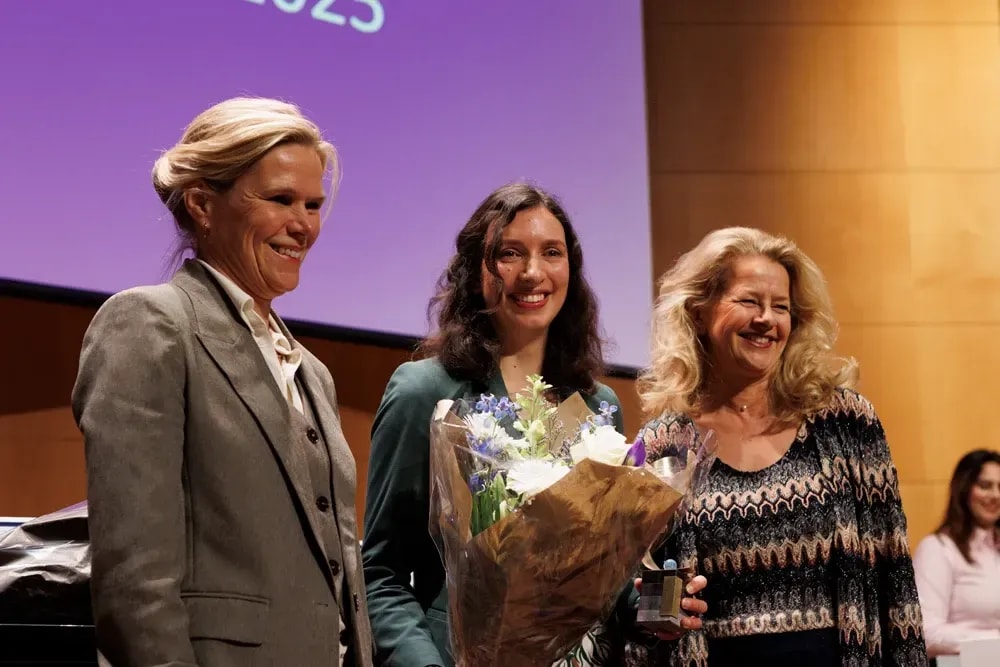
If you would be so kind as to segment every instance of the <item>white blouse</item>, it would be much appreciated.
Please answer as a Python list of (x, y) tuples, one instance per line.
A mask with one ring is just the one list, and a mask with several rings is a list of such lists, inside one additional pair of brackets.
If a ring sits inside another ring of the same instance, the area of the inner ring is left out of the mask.
[(292, 348), (288, 339), (282, 332), (271, 314), (266, 322), (254, 308), (253, 299), (232, 280), (201, 259), (197, 260), (218, 280), (233, 303), (237, 308), (241, 317), (248, 327), (270, 370), (277, 385), (287, 401), (301, 413), (303, 409), (302, 398), (295, 382), (295, 375), (301, 364), (302, 355), (300, 350)]
[(952, 539), (943, 535), (933, 534), (924, 538), (919, 544), (913, 557), (916, 580), (924, 622), (925, 639), (930, 656), (957, 654), (962, 641), (1000, 637), (1000, 551), (992, 531), (977, 528), (970, 538), (970, 553), (974, 562), (967, 562)]

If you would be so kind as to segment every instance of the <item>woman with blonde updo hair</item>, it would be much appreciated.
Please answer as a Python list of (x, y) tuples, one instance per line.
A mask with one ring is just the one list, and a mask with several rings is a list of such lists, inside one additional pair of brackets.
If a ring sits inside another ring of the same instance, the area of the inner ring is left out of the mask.
[(371, 665), (372, 644), (355, 518), (355, 463), (340, 427), (334, 383), (326, 367), (294, 339), (270, 304), (298, 285), (300, 266), (319, 237), (323, 206), (337, 179), (337, 152), (294, 105), (271, 99), (234, 98), (207, 109), (192, 121), (178, 144), (161, 155), (153, 169), (153, 186), (178, 226), (181, 245), (194, 252), (167, 284), (133, 288), (112, 296), (98, 311), (85, 336), (72, 408), (85, 440), (92, 563), (91, 583), (98, 650), (115, 667), (150, 665), (200, 666), (261, 665)]
[(869, 401), (852, 389), (857, 373), (856, 363), (833, 352), (837, 330), (825, 281), (819, 267), (790, 240), (754, 229), (737, 227), (712, 231), (661, 278), (653, 317), (652, 364), (639, 378), (639, 394), (646, 413), (656, 416), (639, 431), (653, 459), (681, 454), (713, 434), (718, 458), (658, 559), (670, 558), (708, 578), (703, 629), (655, 646), (633, 640), (626, 645), (625, 665), (807, 665), (814, 667), (926, 664), (920, 612), (895, 471), (881, 423)]

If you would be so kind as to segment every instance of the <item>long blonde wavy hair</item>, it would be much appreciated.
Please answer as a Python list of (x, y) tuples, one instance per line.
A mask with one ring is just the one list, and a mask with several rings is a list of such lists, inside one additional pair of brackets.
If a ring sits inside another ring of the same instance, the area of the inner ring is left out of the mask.
[(739, 257), (763, 256), (783, 266), (789, 274), (792, 321), (792, 330), (770, 386), (770, 408), (779, 421), (790, 423), (809, 416), (827, 405), (837, 387), (853, 387), (858, 375), (856, 360), (836, 355), (834, 347), (838, 331), (826, 282), (818, 266), (790, 240), (752, 228), (731, 227), (711, 232), (693, 249), (683, 255), (659, 280), (657, 301), (653, 312), (651, 365), (639, 376), (638, 389), (642, 408), (650, 417), (670, 413), (692, 414), (701, 411), (707, 359), (704, 345), (698, 333), (695, 314), (721, 296), (726, 287), (730, 262)]

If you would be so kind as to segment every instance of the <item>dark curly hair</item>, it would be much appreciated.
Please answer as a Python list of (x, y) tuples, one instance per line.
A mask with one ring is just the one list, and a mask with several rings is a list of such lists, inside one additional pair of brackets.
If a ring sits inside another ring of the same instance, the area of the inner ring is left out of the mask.
[(950, 481), (949, 500), (944, 519), (936, 532), (949, 536), (954, 542), (967, 562), (972, 563), (969, 542), (975, 526), (975, 521), (969, 506), (970, 491), (977, 481), (986, 463), (1000, 464), (1000, 453), (992, 450), (978, 449), (965, 454), (957, 464)]
[(464, 380), (483, 381), (497, 370), (501, 344), (482, 293), (482, 264), (496, 277), (498, 290), (501, 284), (497, 262), (504, 230), (520, 211), (543, 206), (561, 223), (566, 237), (570, 274), (565, 303), (550, 326), (547, 338), (542, 375), (557, 393), (567, 396), (576, 391), (586, 394), (595, 392), (595, 378), (603, 372), (603, 345), (598, 329), (598, 312), (596, 298), (584, 275), (582, 250), (577, 236), (564, 209), (553, 195), (529, 184), (515, 183), (498, 188), (480, 204), (456, 238), (456, 252), (437, 284), (437, 292), (429, 304), (428, 317), (433, 320), (437, 314), (437, 330), (422, 342), (418, 351), (421, 356), (436, 356), (450, 375)]

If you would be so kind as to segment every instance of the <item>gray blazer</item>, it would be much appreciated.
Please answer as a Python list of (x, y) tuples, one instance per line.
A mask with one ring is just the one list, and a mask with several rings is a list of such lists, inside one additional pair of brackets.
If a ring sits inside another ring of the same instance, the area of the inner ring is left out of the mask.
[[(291, 429), (289, 408), (250, 333), (221, 287), (199, 263), (189, 260), (168, 284), (131, 289), (111, 297), (97, 313), (85, 336), (72, 407), (85, 441), (92, 559), (92, 589), (98, 649), (114, 667), (189, 666), (330, 666), (339, 664), (339, 615), (342, 608), (348, 649), (345, 666), (371, 666), (372, 644), (355, 518), (356, 466), (341, 429), (333, 380), (325, 366), (290, 337), (303, 356), (299, 375), (329, 450), (332, 470), (333, 510), (342, 539), (343, 564), (328, 557), (319, 534), (319, 511), (309, 483), (308, 467), (298, 448), (302, 436)], [(343, 571), (342, 596), (336, 599), (335, 570)]]

